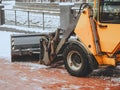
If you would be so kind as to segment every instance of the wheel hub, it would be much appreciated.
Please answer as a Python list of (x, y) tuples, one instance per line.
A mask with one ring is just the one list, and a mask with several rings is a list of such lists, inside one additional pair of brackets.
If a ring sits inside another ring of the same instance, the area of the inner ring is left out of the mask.
[(79, 52), (75, 51), (72, 51), (68, 53), (67, 59), (68, 65), (72, 70), (76, 71), (80, 69), (82, 65), (81, 58), (81, 54), (80, 56)]

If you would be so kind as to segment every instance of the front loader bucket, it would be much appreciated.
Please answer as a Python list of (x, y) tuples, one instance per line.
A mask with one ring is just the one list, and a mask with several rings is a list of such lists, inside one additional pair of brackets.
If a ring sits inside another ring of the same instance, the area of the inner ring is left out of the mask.
[(40, 42), (41, 38), (45, 37), (46, 39), (47, 35), (48, 34), (38, 34), (34, 33), (36, 34), (28, 34), (16, 35), (12, 35), (11, 38), (11, 60), (12, 62), (19, 61), (39, 61), (40, 54), (42, 50), (41, 49)]
[(56, 30), (58, 31), (48, 32), (43, 33), (35, 34), (37, 33), (31, 34), (16, 35), (12, 35), (11, 38), (11, 60), (12, 62), (19, 61), (38, 61), (42, 64), (49, 65), (53, 62), (58, 55), (57, 53), (57, 56), (55, 51), (57, 47), (57, 45), (60, 40), (60, 35), (62, 36), (61, 34), (63, 33), (61, 29)]

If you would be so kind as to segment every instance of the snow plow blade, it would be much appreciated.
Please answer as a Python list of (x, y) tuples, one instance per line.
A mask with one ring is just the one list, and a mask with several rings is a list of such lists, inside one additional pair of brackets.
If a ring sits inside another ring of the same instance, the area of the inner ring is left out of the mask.
[[(28, 34), (16, 35), (12, 35), (11, 38), (11, 60), (12, 62), (19, 61), (39, 61), (41, 57), (40, 57), (43, 51), (44, 51), (42, 46), (41, 45), (41, 39), (46, 39), (47, 41), (49, 34), (49, 33), (44, 32), (46, 33), (41, 33), (37, 34), (39, 33), (35, 34), (37, 33), (32, 34)], [(52, 31), (51, 33), (53, 33)]]

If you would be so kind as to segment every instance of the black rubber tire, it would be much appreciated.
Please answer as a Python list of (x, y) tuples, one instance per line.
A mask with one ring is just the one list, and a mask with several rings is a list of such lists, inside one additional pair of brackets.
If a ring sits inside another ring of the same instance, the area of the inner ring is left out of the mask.
[[(84, 77), (90, 74), (92, 70), (91, 70), (90, 66), (86, 53), (84, 52), (83, 47), (78, 46), (80, 45), (74, 44), (70, 44), (72, 45), (68, 45), (63, 54), (63, 56), (65, 67), (69, 73), (73, 76), (75, 76), (80, 77), (78, 76)], [(73, 62), (78, 63), (78, 67), (77, 68), (77, 64), (73, 64), (75, 63)], [(69, 63), (70, 59), (72, 63), (71, 62), (69, 66)], [(76, 69), (75, 71), (73, 66), (75, 66), (76, 65), (75, 69)], [(80, 67), (79, 65), (80, 63)]]

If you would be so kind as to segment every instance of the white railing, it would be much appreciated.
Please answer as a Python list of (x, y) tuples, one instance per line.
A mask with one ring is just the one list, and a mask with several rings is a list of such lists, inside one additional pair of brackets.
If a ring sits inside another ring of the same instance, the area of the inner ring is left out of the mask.
[(1, 9), (4, 10), (5, 16), (5, 24), (8, 25), (24, 26), (29, 27), (29, 28), (32, 27), (42, 28), (44, 30), (46, 28), (50, 29), (51, 28), (58, 28), (60, 25), (60, 19), (59, 12), (41, 11), (43, 12), (36, 10), (23, 10), (7, 9)]

